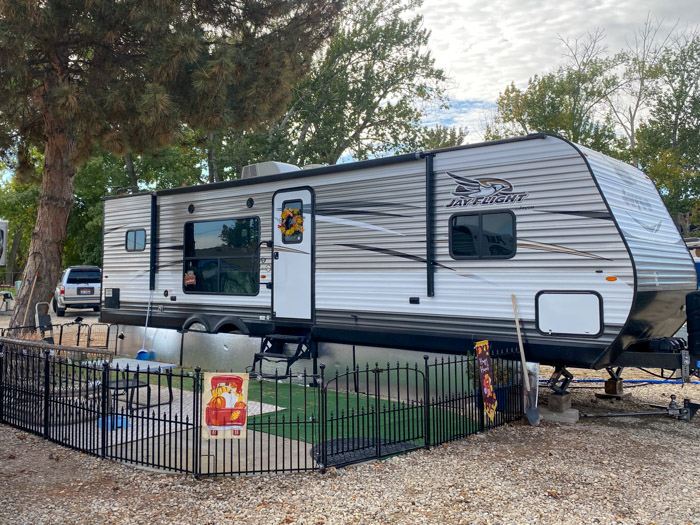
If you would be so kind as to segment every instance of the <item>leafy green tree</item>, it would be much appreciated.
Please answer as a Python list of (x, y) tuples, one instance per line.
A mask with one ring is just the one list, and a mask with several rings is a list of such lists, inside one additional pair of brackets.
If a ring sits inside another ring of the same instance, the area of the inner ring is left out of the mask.
[(29, 250), (31, 256), (24, 270), (25, 283), (39, 276), (34, 284), (21, 289), (11, 323), (17, 326), (37, 300), (47, 299), (59, 275), (70, 210), (73, 202), (73, 178), (96, 144), (119, 155), (157, 149), (172, 143), (184, 123), (193, 128), (208, 130), (229, 128), (243, 130), (259, 127), (274, 118), (289, 100), (290, 89), (309, 67), (311, 55), (328, 36), (339, 6), (336, 0), (293, 1), (289, 0), (202, 1), (112, 0), (0, 0), (0, 152), (21, 151), (29, 145), (38, 145), (44, 156), (41, 191), (38, 201), (37, 219)]
[(36, 216), (37, 202), (40, 187), (36, 181), (22, 182), (18, 179), (13, 179), (0, 187), (0, 216), (9, 222), (9, 235), (7, 263), (6, 267), (0, 269), (4, 274), (4, 284), (11, 284), (20, 278), (18, 273), (25, 264), (30, 242), (30, 234), (34, 227)]
[(329, 44), (315, 60), (310, 75), (294, 88), (293, 98), (282, 118), (270, 129), (267, 139), (269, 157), (301, 165), (312, 163), (336, 164), (342, 155), (349, 154), (360, 160), (390, 151), (397, 152), (415, 148), (420, 140), (420, 122), (428, 105), (445, 105), (443, 96), (446, 79), (444, 72), (435, 66), (433, 57), (427, 47), (429, 32), (422, 26), (423, 18), (415, 13), (422, 5), (422, 0), (351, 0), (346, 5), (335, 33)]
[(129, 178), (124, 166), (124, 159), (118, 157), (107, 152), (102, 151), (94, 155), (82, 165), (75, 178), (73, 188), (75, 199), (72, 211), (68, 222), (66, 243), (64, 247), (63, 260), (63, 266), (88, 264), (93, 265), (101, 265), (102, 245), (102, 227), (103, 197), (108, 194), (110, 189), (125, 188), (130, 186)]
[(649, 16), (644, 24), (635, 31), (632, 39), (628, 42), (627, 49), (621, 52), (618, 57), (621, 61), (622, 70), (618, 76), (618, 89), (608, 95), (606, 100), (617, 125), (622, 131), (627, 140), (633, 159), (637, 161), (635, 154), (637, 147), (637, 131), (642, 122), (642, 115), (652, 106), (659, 91), (659, 78), (662, 71), (661, 62), (663, 53), (669, 41), (670, 34), (663, 38), (659, 36), (661, 22), (653, 22)]
[(423, 127), (420, 133), (420, 146), (415, 149), (428, 150), (432, 150), (457, 146), (463, 145), (468, 135), (468, 129), (460, 127), (453, 127), (443, 126), (439, 124), (433, 127)]
[(556, 72), (531, 77), (526, 88), (520, 89), (512, 83), (498, 96), (496, 113), (493, 124), (487, 127), (486, 139), (496, 139), (538, 132), (554, 133), (581, 144), (610, 154), (620, 146), (612, 116), (602, 109), (604, 101), (619, 89), (619, 82), (613, 71), (621, 62), (621, 56), (606, 57), (602, 41), (605, 33), (597, 31), (573, 40), (563, 40), (567, 53), (565, 63), (557, 68)]
[(661, 70), (659, 91), (649, 119), (639, 130), (637, 154), (640, 162), (659, 187), (666, 204), (684, 234), (690, 234), (691, 221), (697, 222), (700, 218), (700, 35), (696, 32), (677, 35), (663, 53), (660, 65)]

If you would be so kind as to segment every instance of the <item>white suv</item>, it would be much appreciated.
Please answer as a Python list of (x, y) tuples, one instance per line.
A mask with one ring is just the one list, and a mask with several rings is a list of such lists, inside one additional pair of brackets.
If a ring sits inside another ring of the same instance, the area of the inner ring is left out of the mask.
[(91, 308), (96, 312), (100, 310), (101, 285), (101, 268), (93, 266), (73, 266), (64, 271), (54, 293), (53, 303), (53, 309), (58, 317), (64, 317), (67, 308)]

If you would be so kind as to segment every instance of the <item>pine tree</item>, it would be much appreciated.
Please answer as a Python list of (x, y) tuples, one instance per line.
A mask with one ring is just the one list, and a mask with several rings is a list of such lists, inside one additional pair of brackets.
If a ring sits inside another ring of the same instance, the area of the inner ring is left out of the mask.
[(22, 286), (11, 323), (15, 327), (32, 318), (35, 302), (48, 300), (59, 275), (68, 219), (73, 202), (73, 177), (96, 145), (119, 155), (168, 145), (184, 126), (210, 130), (224, 129), (245, 130), (260, 127), (284, 111), (292, 85), (308, 70), (310, 57), (327, 37), (339, 8), (339, 0), (243, 0), (236, 2), (211, 0), (0, 0), (0, 153), (16, 157), (31, 144), (43, 151), (44, 161), (37, 219), (24, 272)]

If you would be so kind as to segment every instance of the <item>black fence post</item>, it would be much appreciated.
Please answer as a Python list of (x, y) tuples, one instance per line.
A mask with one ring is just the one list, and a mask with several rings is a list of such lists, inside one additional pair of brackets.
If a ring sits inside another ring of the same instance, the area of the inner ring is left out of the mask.
[(327, 445), (326, 441), (327, 423), (327, 393), (325, 379), (325, 364), (321, 362), (320, 367), (321, 384), (320, 385), (320, 441), (319, 445), (321, 450), (321, 472), (325, 474), (327, 463)]
[(101, 447), (100, 458), (106, 458), (107, 440), (107, 431), (112, 422), (109, 419), (109, 391), (108, 387), (109, 379), (109, 363), (105, 360), (103, 363), (101, 383), (101, 423), (102, 421), (101, 430)]
[(430, 431), (431, 433), (430, 418), (430, 389), (429, 366), (428, 362), (430, 357), (426, 354), (423, 356), (424, 360), (424, 426), (425, 448), (429, 450), (431, 445), (431, 438)]
[(373, 370), (375, 381), (374, 380), (375, 408), (375, 442), (376, 456), (377, 458), (381, 457), (381, 441), (382, 433), (381, 429), (380, 390), (380, 383), (379, 374), (381, 370), (376, 362)]
[(44, 389), (43, 404), (44, 402), (43, 411), (43, 436), (46, 440), (49, 438), (50, 404), (50, 359), (49, 361), (50, 352), (47, 348), (44, 353)]
[(193, 387), (194, 394), (193, 405), (193, 455), (193, 473), (196, 479), (201, 478), (201, 417), (202, 391), (200, 383), (200, 377), (201, 369), (198, 365), (194, 370)]
[(4, 358), (4, 346), (0, 342), (0, 423), (5, 423), (4, 416), (4, 402), (5, 398), (4, 389), (4, 377), (5, 373)]

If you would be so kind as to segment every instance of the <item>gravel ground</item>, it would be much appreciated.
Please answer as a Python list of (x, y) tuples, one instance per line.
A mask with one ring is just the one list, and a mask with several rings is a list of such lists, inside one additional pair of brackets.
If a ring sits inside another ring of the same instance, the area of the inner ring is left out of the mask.
[[(264, 475), (197, 481), (189, 477), (149, 472), (83, 455), (6, 426), (0, 426), (0, 523), (205, 523), (326, 524), (345, 523), (440, 524), (463, 523), (543, 523), (700, 524), (700, 415), (691, 424), (664, 418), (586, 419), (575, 425), (544, 424), (535, 428), (521, 422), (445, 446), (326, 473)], [(622, 402), (597, 401), (592, 390), (573, 390), (574, 406), (585, 412), (644, 410), (647, 402), (667, 404), (671, 393), (700, 400), (700, 385), (680, 386), (657, 385), (630, 389), (631, 397)], [(547, 394), (543, 391), (539, 400), (546, 404)]]
[[(82, 323), (89, 324), (98, 323), (100, 312), (94, 312), (90, 309), (68, 309), (64, 317), (58, 317), (51, 309), (49, 312), (51, 316), (53, 324), (63, 324), (72, 323), (76, 317), (82, 317), (83, 319)], [(9, 326), (12, 311), (2, 312), (0, 312), (0, 328), (5, 328)], [(29, 324), (33, 322), (34, 313), (32, 311), (27, 318), (27, 323)]]

